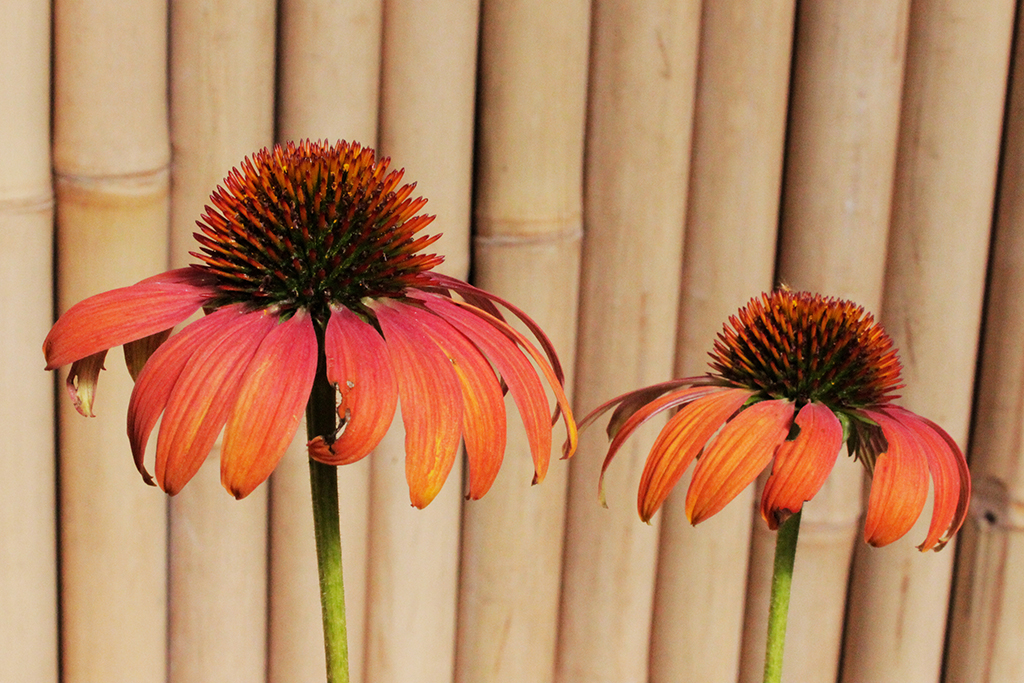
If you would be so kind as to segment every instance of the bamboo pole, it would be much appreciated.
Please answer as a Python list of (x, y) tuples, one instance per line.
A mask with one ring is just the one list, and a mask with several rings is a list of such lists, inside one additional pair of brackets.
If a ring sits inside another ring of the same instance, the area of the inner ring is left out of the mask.
[[(870, 2), (833, 1), (800, 4), (797, 26), (778, 271), (779, 280), (791, 286), (853, 300), (877, 314), (880, 308), (899, 120), (908, 2), (888, 3), (883, 9)], [(802, 517), (784, 664), (786, 681), (835, 681), (839, 662), (848, 577), (860, 526), (863, 467), (843, 457)], [(759, 519), (755, 523), (744, 639), (743, 681), (760, 681), (764, 665), (764, 645), (775, 536)]]
[[(997, 0), (986, 2), (915, 2), (911, 11), (901, 128), (884, 299), (883, 322), (902, 352), (905, 383), (902, 404), (942, 425), (959, 444), (965, 444), (970, 413), (980, 319), (1014, 8), (1013, 1)], [(842, 680), (910, 683), (937, 680), (941, 664), (953, 553), (920, 555), (912, 546), (923, 538), (926, 518), (902, 541), (880, 550), (859, 547), (854, 560)]]
[[(677, 376), (705, 374), (712, 341), (728, 317), (753, 296), (772, 287), (788, 94), (794, 3), (763, 3), (747, 0), (703, 3), (700, 52), (676, 358)], [(663, 508), (652, 639), (651, 683), (675, 681), (708, 682), (733, 681), (737, 679), (747, 573), (752, 495), (749, 490), (713, 518), (691, 529), (683, 505), (690, 475), (685, 476)]]
[[(120, 2), (78, 2), (62, 0), (54, 5), (54, 160), (57, 200), (58, 309), (63, 310), (90, 294), (130, 284), (164, 270), (167, 265), (168, 140), (166, 98), (166, 3), (155, 1), (135, 3), (128, 13)], [(97, 419), (82, 419), (62, 395), (60, 402), (61, 647), (63, 681), (74, 682), (128, 680), (146, 683), (166, 680), (166, 500), (141, 483), (132, 467), (123, 422), (132, 383), (116, 352), (109, 358), (96, 403)]]
[(4, 322), (4, 333), (0, 341), (0, 357), (6, 359), (0, 372), (0, 433), (5, 434), (0, 449), (0, 480), (5, 481), (5, 493), (0, 506), (0, 614), (19, 616), (0, 621), (0, 651), (4, 652), (4, 672), (11, 680), (56, 683), (58, 674), (55, 478), (55, 431), (52, 377), (40, 371), (39, 344), (51, 323), (53, 211), (50, 152), (50, 5), (27, 0), (15, 3), (0, 30), (0, 82), (4, 82), (5, 94), (0, 100), (0, 145), (5, 163), (0, 164), (0, 232), (5, 238), (5, 248), (0, 251), (0, 317)]
[[(700, 2), (648, 6), (612, 1), (594, 3), (584, 194), (584, 218), (575, 406), (582, 414), (606, 400), (631, 389), (666, 380), (671, 376), (680, 278), (700, 11)], [(605, 478), (609, 510), (603, 509), (597, 501), (597, 483), (607, 439), (601, 427), (582, 434), (578, 455), (570, 466), (561, 611), (556, 681), (646, 681), (658, 527), (641, 524), (635, 509), (636, 492), (650, 439), (633, 439)], [(548, 98), (557, 98), (566, 85), (552, 81)], [(514, 165), (532, 170), (532, 163)]]
[[(428, 230), (445, 234), (432, 248), (445, 255), (444, 272), (465, 279), (468, 265), (477, 15), (477, 4), (468, 0), (431, 0), (427, 2), (392, 1), (384, 5), (379, 149), (394, 160), (394, 168), (406, 168), (406, 180), (417, 182), (416, 194), (428, 198), (427, 212), (439, 216)], [(376, 683), (449, 683), (453, 674), (458, 568), (461, 463), (456, 464), (442, 493), (424, 511), (411, 508), (405, 474), (404, 430), (397, 414), (393, 427), (371, 458), (369, 567), (365, 681)], [(437, 36), (444, 36), (443, 50), (438, 47)]]
[[(575, 334), (582, 199), (582, 178), (589, 2), (495, 1), (484, 2), (481, 9), (480, 90), (478, 101), (478, 157), (474, 213), (475, 222), (474, 267), (476, 283), (524, 308), (547, 331), (567, 368), (571, 368)], [(531, 489), (533, 469), (524, 432), (517, 426), (510, 431), (503, 472), (486, 499), (465, 505), (456, 680), (465, 683), (481, 680), (508, 681), (551, 681), (554, 666), (566, 483), (566, 465), (555, 460), (542, 483)], [(557, 455), (560, 438), (556, 432), (553, 450)]]
[[(244, 157), (273, 142), (274, 31), (275, 3), (268, 0), (258, 3), (222, 0), (214, 3), (181, 1), (171, 4), (171, 132), (175, 155), (171, 215), (172, 264), (180, 266), (190, 261), (187, 251), (195, 248), (192, 233), (211, 192)], [(170, 574), (170, 653), (169, 680), (173, 683), (216, 680), (262, 681), (266, 678), (267, 562), (267, 487), (261, 487), (242, 502), (237, 502), (220, 487), (219, 446), (215, 446), (207, 464), (171, 503)]]
[[(1024, 640), (1021, 598), (1024, 594), (1024, 574), (1017, 570), (1022, 561), (1024, 478), (1020, 437), (1024, 416), (1021, 400), (1024, 383), (1024, 319), (1019, 302), (1024, 301), (1024, 111), (1024, 42), (1017, 40), (1014, 55), (995, 232), (990, 260), (988, 294), (976, 410), (971, 442), (971, 467), (975, 494), (967, 523), (961, 532), (947, 658), (947, 683), (989, 683), (1024, 679), (1024, 665), (1018, 644)], [(1018, 32), (1023, 17), (1018, 15)]]
[[(375, 147), (377, 135), (382, 9), (380, 0), (340, 3), (329, 0), (287, 0), (279, 4), (279, 74), (277, 108), (277, 139), (282, 142), (311, 138), (344, 139)], [(324, 666), (321, 609), (311, 512), (309, 474), (305, 444), (305, 428), (301, 429), (271, 478), (270, 512), (269, 683), (323, 680), (326, 674)], [(366, 622), (367, 549), (370, 459), (338, 469), (350, 679), (357, 682), (363, 680)]]

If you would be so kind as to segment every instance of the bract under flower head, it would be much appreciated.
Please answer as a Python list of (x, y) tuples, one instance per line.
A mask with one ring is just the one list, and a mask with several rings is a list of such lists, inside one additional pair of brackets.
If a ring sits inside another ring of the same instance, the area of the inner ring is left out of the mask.
[[(384, 436), (400, 400), (406, 429), (407, 475), (412, 503), (421, 508), (437, 496), (464, 441), (469, 463), (469, 497), (478, 498), (488, 490), (502, 462), (505, 442), (504, 389), (512, 394), (528, 433), (538, 483), (549, 465), (552, 423), (562, 414), (572, 452), (577, 432), (563, 388), (564, 376), (550, 341), (531, 319), (507, 301), (457, 280), (431, 272), (442, 257), (419, 253), (439, 236), (416, 236), (434, 217), (417, 214), (426, 200), (410, 198), (414, 185), (400, 185), (402, 172), (387, 172), (388, 161), (355, 144), (306, 142), (262, 150), (231, 173), (212, 196), (197, 234), (199, 264), (159, 275), (131, 286), (93, 296), (73, 306), (57, 321), (43, 345), (49, 370), (71, 363), (67, 387), (80, 412), (91, 415), (96, 382), (108, 349), (121, 343), (136, 383), (128, 409), (128, 434), (136, 465), (147, 483), (155, 482), (143, 463), (149, 438), (159, 420), (155, 483), (173, 495), (195, 474), (223, 429), (222, 483), (235, 497), (243, 498), (270, 475), (297, 429), (319, 367), (336, 390), (339, 421), (336, 428), (309, 441), (309, 456), (328, 464), (348, 464), (368, 455)], [(533, 342), (504, 320), (502, 309), (520, 320), (534, 335)], [(173, 336), (170, 330), (201, 308), (208, 314)], [(556, 396), (553, 418), (541, 376)]]
[(686, 497), (686, 513), (694, 525), (719, 511), (753, 481), (766, 466), (774, 464), (762, 493), (761, 514), (773, 530), (817, 493), (831, 471), (843, 443), (873, 476), (864, 537), (872, 545), (885, 545), (904, 535), (919, 517), (927, 498), (929, 474), (934, 487), (933, 519), (921, 549), (941, 549), (963, 523), (970, 494), (970, 477), (964, 456), (953, 440), (938, 425), (892, 403), (900, 384), (900, 364), (892, 341), (869, 313), (850, 302), (784, 288), (751, 300), (722, 330), (711, 354), (713, 371), (702, 377), (683, 378), (628, 393), (599, 406), (581, 422), (583, 428), (614, 407), (608, 430), (611, 441), (601, 477), (622, 444), (640, 425), (665, 410), (676, 409), (652, 447), (639, 485), (638, 507), (641, 518), (648, 522), (693, 461), (698, 460)]

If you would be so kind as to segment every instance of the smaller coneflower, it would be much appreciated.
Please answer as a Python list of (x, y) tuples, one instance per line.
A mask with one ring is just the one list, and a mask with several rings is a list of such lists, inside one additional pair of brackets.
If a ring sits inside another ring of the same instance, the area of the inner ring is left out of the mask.
[(861, 307), (846, 301), (782, 289), (751, 300), (722, 330), (710, 355), (712, 371), (703, 377), (684, 378), (627, 393), (600, 406), (580, 423), (581, 428), (615, 407), (608, 429), (611, 442), (601, 477), (623, 442), (642, 424), (662, 411), (678, 408), (655, 440), (641, 478), (638, 497), (639, 517), (648, 522), (693, 461), (698, 460), (687, 494), (684, 510), (693, 525), (719, 512), (771, 463), (772, 469), (762, 492), (760, 510), (770, 529), (776, 529), (816, 494), (831, 472), (843, 443), (872, 476), (864, 533), (866, 542), (879, 547), (902, 537), (918, 519), (926, 502), (930, 477), (935, 490), (931, 525), (920, 549), (941, 549), (963, 523), (970, 494), (970, 478), (964, 456), (952, 438), (936, 424), (892, 403), (901, 384), (901, 365), (889, 335)]

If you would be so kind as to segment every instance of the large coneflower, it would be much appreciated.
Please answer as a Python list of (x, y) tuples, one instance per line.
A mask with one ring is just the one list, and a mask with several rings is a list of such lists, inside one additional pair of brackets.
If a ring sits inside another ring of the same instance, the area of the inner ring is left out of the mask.
[[(61, 316), (43, 343), (48, 370), (72, 364), (66, 385), (79, 411), (91, 416), (96, 383), (108, 348), (123, 344), (127, 363), (136, 381), (128, 409), (128, 435), (135, 462), (146, 482), (154, 481), (143, 464), (148, 438), (162, 414), (156, 450), (155, 481), (167, 493), (177, 493), (197, 471), (223, 429), (221, 470), (224, 487), (241, 499), (269, 476), (295, 434), (319, 367), (336, 391), (338, 423), (329, 433), (314, 435), (309, 444), (310, 457), (332, 466), (354, 462), (371, 453), (391, 423), (400, 399), (406, 435), (406, 471), (413, 505), (425, 507), (441, 489), (463, 440), (469, 464), (469, 497), (478, 498), (488, 490), (501, 464), (505, 443), (504, 389), (510, 391), (526, 427), (538, 482), (546, 475), (551, 441), (551, 413), (541, 374), (551, 388), (574, 444), (575, 429), (563, 389), (562, 371), (548, 339), (534, 322), (507, 301), (432, 270), (443, 258), (421, 252), (439, 237), (418, 235), (434, 218), (418, 213), (427, 200), (410, 198), (414, 185), (400, 185), (402, 171), (388, 172), (389, 161), (356, 144), (304, 142), (261, 151), (232, 172), (214, 194), (196, 233), (200, 263), (85, 299)], [(538, 341), (541, 349), (502, 318), (502, 309), (519, 319)], [(171, 329), (202, 308), (207, 314), (168, 338)]]
[(581, 428), (615, 407), (608, 431), (611, 441), (601, 476), (626, 438), (655, 414), (678, 407), (653, 444), (640, 481), (637, 506), (642, 520), (649, 521), (694, 459), (698, 460), (685, 500), (686, 515), (694, 525), (718, 512), (772, 463), (772, 468), (761, 496), (761, 515), (773, 530), (815, 496), (831, 472), (843, 442), (872, 476), (864, 533), (867, 542), (878, 547), (893, 542), (908, 532), (923, 511), (929, 488), (929, 473), (935, 490), (931, 526), (919, 549), (941, 549), (963, 523), (970, 494), (970, 478), (964, 456), (952, 438), (936, 424), (892, 403), (901, 384), (901, 366), (891, 339), (864, 309), (850, 302), (783, 288), (751, 300), (722, 330), (711, 354), (711, 372), (702, 377), (684, 378), (627, 393), (600, 406), (581, 422)]
[[(406, 474), (413, 506), (424, 507), (439, 493), (463, 443), (469, 465), (468, 497), (480, 498), (492, 484), (503, 460), (506, 430), (504, 392), (510, 392), (526, 429), (537, 482), (545, 478), (554, 424), (560, 412), (573, 450), (577, 432), (563, 388), (563, 372), (549, 340), (534, 321), (510, 303), (459, 280), (432, 271), (443, 259), (421, 251), (440, 237), (418, 235), (434, 218), (420, 213), (427, 200), (411, 197), (414, 185), (401, 185), (402, 171), (388, 171), (389, 161), (356, 144), (305, 142), (261, 150), (231, 172), (214, 194), (199, 224), (197, 264), (82, 300), (59, 318), (43, 344), (48, 370), (71, 364), (66, 384), (79, 413), (92, 416), (96, 384), (108, 349), (121, 344), (135, 384), (128, 408), (128, 435), (136, 466), (148, 484), (154, 480), (144, 465), (148, 439), (160, 420), (155, 460), (155, 484), (174, 495), (194, 476), (222, 431), (221, 476), (224, 487), (237, 498), (245, 497), (269, 476), (293, 438), (305, 410), (328, 681), (349, 681), (335, 465), (352, 463), (371, 453), (391, 424), (399, 402), (405, 430)], [(207, 313), (172, 336), (171, 330), (201, 309)], [(529, 333), (525, 335), (504, 318), (510, 313)], [(555, 397), (554, 418), (544, 386), (545, 380)]]

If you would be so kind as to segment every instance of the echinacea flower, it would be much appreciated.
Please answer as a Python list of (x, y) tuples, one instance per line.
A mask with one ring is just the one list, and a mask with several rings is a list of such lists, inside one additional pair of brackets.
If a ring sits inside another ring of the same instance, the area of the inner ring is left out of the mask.
[(921, 550), (942, 548), (963, 523), (970, 494), (970, 477), (964, 456), (952, 438), (936, 424), (892, 403), (901, 383), (901, 365), (890, 337), (862, 308), (850, 302), (783, 288), (752, 300), (729, 321), (715, 343), (707, 376), (678, 379), (624, 394), (598, 407), (579, 424), (581, 429), (615, 406), (608, 430), (611, 441), (601, 477), (624, 441), (642, 424), (660, 412), (677, 408), (654, 442), (641, 477), (638, 496), (639, 517), (648, 522), (692, 462), (698, 459), (684, 504), (687, 517), (694, 525), (718, 512), (772, 463), (772, 470), (763, 490), (759, 511), (773, 531), (817, 493), (831, 472), (843, 442), (872, 476), (864, 533), (866, 542), (879, 547), (900, 538), (914, 525), (925, 505), (931, 479), (934, 490), (933, 515)]
[[(464, 441), (469, 467), (468, 497), (479, 498), (489, 489), (501, 465), (506, 441), (505, 390), (511, 393), (527, 431), (538, 483), (548, 467), (553, 422), (561, 411), (571, 444), (575, 445), (576, 430), (563, 389), (563, 374), (551, 343), (535, 323), (511, 303), (455, 279), (431, 271), (443, 258), (420, 252), (440, 236), (416, 236), (434, 217), (417, 214), (427, 200), (410, 198), (414, 185), (400, 185), (402, 171), (388, 172), (389, 161), (356, 144), (304, 142), (261, 151), (232, 171), (215, 193), (198, 225), (199, 263), (85, 299), (68, 310), (55, 324), (43, 344), (48, 370), (72, 363), (66, 385), (80, 413), (91, 416), (96, 383), (108, 349), (121, 344), (135, 384), (128, 408), (128, 436), (137, 468), (148, 483), (154, 483), (143, 462), (149, 437), (161, 417), (155, 460), (155, 482), (170, 495), (178, 492), (197, 471), (222, 431), (221, 476), (225, 489), (242, 499), (270, 475), (296, 432), (318, 370), (337, 390), (338, 428), (309, 442), (310, 457), (332, 466), (355, 462), (370, 453), (390, 426), (399, 400), (406, 433), (406, 472), (413, 505), (425, 507), (440, 490)], [(541, 348), (503, 318), (502, 309), (520, 320)], [(207, 314), (170, 337), (171, 329), (202, 308)], [(553, 419), (541, 375), (553, 391), (557, 405)]]

